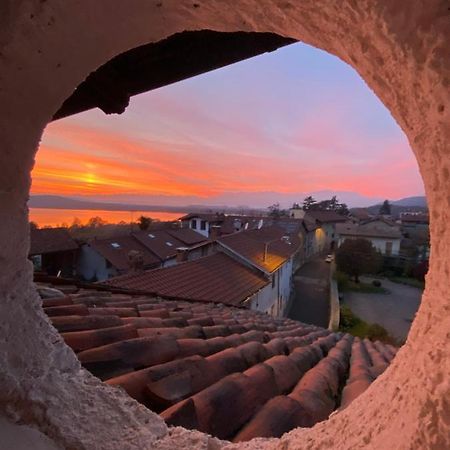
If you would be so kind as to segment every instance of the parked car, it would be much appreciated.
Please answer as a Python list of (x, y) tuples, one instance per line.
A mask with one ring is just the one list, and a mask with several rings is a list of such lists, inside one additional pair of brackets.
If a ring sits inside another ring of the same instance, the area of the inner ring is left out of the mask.
[(332, 262), (334, 258), (332, 254), (330, 254), (325, 258), (325, 262), (330, 263)]

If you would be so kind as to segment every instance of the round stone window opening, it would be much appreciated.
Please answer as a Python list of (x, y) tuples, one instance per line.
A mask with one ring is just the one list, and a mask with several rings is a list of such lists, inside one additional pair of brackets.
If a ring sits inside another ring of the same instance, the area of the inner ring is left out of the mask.
[[(3, 127), (0, 131), (4, 148), (0, 154), (4, 174), (0, 180), (1, 217), (0, 226), (0, 259), (5, 262), (0, 278), (0, 314), (4, 321), (0, 334), (2, 429), (21, 448), (28, 433), (42, 433), (36, 442), (43, 448), (104, 449), (197, 448), (268, 448), (351, 449), (355, 448), (442, 449), (450, 447), (449, 401), (450, 257), (449, 201), (450, 183), (449, 79), (450, 75), (450, 45), (445, 37), (448, 14), (443, 1), (431, 0), (424, 14), (422, 2), (412, 0), (407, 7), (386, 0), (355, 2), (349, 0), (336, 4), (312, 2), (247, 1), (237, 6), (215, 1), (184, 2), (135, 0), (132, 4), (101, 2), (69, 2), (62, 8), (55, 1), (21, 3), (7, 2), (0, 33), (2, 76), (8, 89), (0, 91)], [(156, 42), (181, 31), (198, 29), (269, 32), (299, 40), (334, 54), (353, 66), (388, 108), (407, 136), (418, 161), (431, 211), (431, 251), (430, 268), (421, 306), (406, 343), (386, 372), (347, 409), (310, 429), (296, 429), (279, 439), (251, 441), (240, 446), (220, 442), (200, 433), (177, 428), (168, 430), (160, 418), (122, 393), (103, 384), (82, 369), (71, 350), (66, 347), (43, 313), (32, 284), (32, 266), (27, 261), (28, 245), (28, 219), (26, 207), (34, 154), (44, 127), (63, 102), (88, 74), (116, 55), (149, 42)]]

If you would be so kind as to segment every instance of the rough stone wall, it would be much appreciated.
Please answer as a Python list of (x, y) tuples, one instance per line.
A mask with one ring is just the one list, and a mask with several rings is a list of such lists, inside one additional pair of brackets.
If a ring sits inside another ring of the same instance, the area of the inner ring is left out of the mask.
[[(0, 378), (1, 432), (19, 435), (24, 431), (39, 430), (58, 446), (71, 449), (227, 448), (290, 449), (450, 449), (450, 256), (450, 117), (449, 86), (450, 74), (449, 5), (447, 0), (341, 0), (126, 0), (3, 0), (0, 4), (0, 235)], [(162, 39), (176, 32), (196, 29), (211, 29), (219, 31), (269, 31), (298, 39), (334, 54), (354, 67), (389, 109), (406, 134), (419, 163), (431, 209), (431, 263), (422, 304), (407, 341), (390, 367), (372, 386), (347, 409), (311, 429), (296, 429), (279, 440), (259, 440), (237, 446), (210, 439), (200, 433), (176, 429), (168, 431), (161, 419), (120, 392), (102, 384), (81, 368), (74, 355), (65, 345), (43, 315), (31, 284), (32, 270), (26, 259), (28, 247), (27, 201), (34, 155), (46, 123), (78, 84), (93, 70), (114, 56), (133, 47)]]

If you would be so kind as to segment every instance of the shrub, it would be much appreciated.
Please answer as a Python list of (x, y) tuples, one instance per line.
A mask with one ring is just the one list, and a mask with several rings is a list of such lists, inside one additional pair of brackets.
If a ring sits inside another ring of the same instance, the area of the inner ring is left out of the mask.
[(417, 279), (421, 281), (424, 281), (429, 268), (428, 265), (428, 261), (423, 261), (418, 264), (412, 269), (412, 276)]
[(372, 283), (373, 286), (377, 287), (381, 287), (381, 282), (378, 280), (373, 280)]
[(350, 329), (357, 325), (360, 321), (360, 319), (356, 316), (354, 314), (348, 306), (342, 305), (340, 311), (340, 328), (343, 332)]
[(349, 282), (349, 278), (348, 275), (342, 272), (338, 271), (337, 270), (334, 276), (334, 277), (337, 283), (339, 292), (340, 291), (344, 291), (348, 289)]
[(375, 323), (368, 325), (367, 332), (367, 337), (371, 340), (375, 340), (386, 341), (389, 336), (389, 335), (386, 329), (382, 326), (376, 323)]

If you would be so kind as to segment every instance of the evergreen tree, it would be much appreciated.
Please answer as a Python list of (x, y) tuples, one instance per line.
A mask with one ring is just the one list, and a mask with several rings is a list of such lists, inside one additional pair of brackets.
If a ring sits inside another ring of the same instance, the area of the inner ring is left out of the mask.
[(379, 213), (381, 215), (391, 215), (391, 206), (388, 200), (386, 199), (380, 208)]

